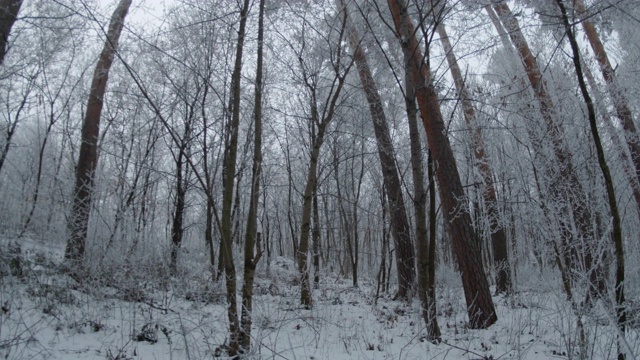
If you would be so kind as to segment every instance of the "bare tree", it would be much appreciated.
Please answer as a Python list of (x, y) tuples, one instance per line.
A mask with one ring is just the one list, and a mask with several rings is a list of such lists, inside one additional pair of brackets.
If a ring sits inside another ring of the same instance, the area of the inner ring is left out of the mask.
[(234, 184), (236, 177), (236, 167), (240, 113), (241, 71), (247, 16), (249, 9), (249, 0), (244, 0), (240, 12), (240, 18), (234, 68), (231, 83), (230, 103), (231, 111), (230, 117), (227, 121), (226, 130), (227, 139), (222, 173), (223, 181), (223, 195), (221, 219), (221, 252), (224, 263), (225, 279), (227, 294), (228, 318), (230, 339), (228, 352), (231, 357), (237, 356), (240, 346), (240, 330), (236, 296), (236, 272), (233, 258), (232, 217), (232, 207), (234, 191)]
[(100, 120), (109, 73), (124, 24), (124, 20), (133, 0), (121, 0), (113, 13), (106, 36), (105, 44), (98, 60), (92, 81), (90, 94), (82, 127), (81, 144), (76, 170), (76, 179), (71, 212), (69, 219), (70, 236), (65, 249), (65, 258), (71, 271), (77, 275), (79, 271), (83, 271), (89, 215), (91, 207), (91, 192), (93, 184), (93, 179), (98, 159), (98, 141), (100, 130)]
[(497, 195), (493, 180), (493, 171), (486, 154), (484, 141), (481, 130), (477, 123), (476, 110), (472, 103), (472, 100), (466, 85), (451, 43), (443, 23), (438, 23), (436, 28), (445, 52), (450, 71), (459, 96), (462, 103), (464, 119), (467, 125), (472, 132), (471, 146), (483, 183), (482, 195), (486, 208), (490, 228), (496, 272), (496, 293), (508, 293), (511, 289), (512, 282), (508, 256), (506, 231), (500, 224), (500, 218)]
[[(566, 8), (562, 0), (555, 0), (560, 9), (566, 34), (572, 49), (573, 57), (573, 61), (581, 93), (588, 110), (588, 116), (591, 133), (596, 149), (598, 162), (604, 179), (612, 222), (612, 239), (614, 244), (616, 256), (616, 267), (615, 294), (617, 322), (618, 328), (620, 332), (619, 337), (625, 337), (626, 312), (625, 305), (624, 281), (625, 277), (624, 252), (621, 219), (618, 208), (617, 200), (614, 188), (614, 182), (606, 160), (604, 151), (597, 124), (595, 107), (587, 88), (580, 58), (580, 51), (571, 25), (568, 17)], [(625, 360), (625, 352), (633, 353), (628, 349), (622, 350), (627, 341), (618, 339), (618, 360)]]
[[(601, 292), (602, 278), (598, 271), (592, 270), (593, 256), (591, 247), (595, 238), (592, 226), (592, 214), (583, 188), (579, 180), (565, 137), (564, 128), (557, 118), (557, 110), (536, 58), (530, 48), (521, 30), (519, 23), (506, 2), (501, 0), (493, 3), (492, 7), (508, 34), (512, 44), (518, 54), (540, 109), (546, 131), (550, 139), (552, 151), (558, 168), (558, 174), (554, 177), (549, 166), (545, 170), (550, 180), (550, 185), (545, 189), (553, 195), (548, 199), (554, 201), (559, 209), (560, 230), (562, 234), (562, 244), (560, 254), (570, 270), (578, 267), (579, 263), (576, 258), (582, 256), (582, 268), (590, 272), (589, 293), (596, 295)], [(542, 154), (541, 139), (533, 136), (532, 143), (537, 153)], [(485, 6), (486, 11), (491, 15), (491, 7)], [(574, 227), (577, 234), (573, 234)]]
[[(407, 213), (402, 194), (402, 188), (399, 176), (389, 129), (380, 95), (361, 44), (361, 39), (353, 25), (348, 22), (348, 40), (354, 56), (363, 90), (366, 96), (374, 129), (380, 164), (382, 168), (383, 178), (389, 202), (389, 209), (391, 216), (390, 222), (394, 237), (397, 251), (396, 262), (399, 286), (397, 296), (399, 298), (408, 299), (415, 279), (415, 257)], [(340, 6), (346, 11), (343, 0), (340, 0)]]
[(496, 322), (497, 318), (487, 279), (484, 273), (479, 245), (472, 224), (470, 215), (466, 207), (467, 203), (452, 149), (448, 139), (435, 88), (430, 73), (415, 35), (415, 28), (407, 12), (407, 5), (402, 0), (387, 0), (392, 14), (398, 38), (404, 52), (408, 55), (416, 89), (416, 94), (430, 150), (433, 154), (445, 220), (449, 223), (453, 245), (461, 275), (469, 319), (471, 328), (486, 328)]
[(582, 0), (575, 0), (574, 5), (575, 9), (581, 20), (580, 22), (590, 44), (600, 68), (603, 77), (608, 86), (608, 90), (617, 114), (624, 130), (625, 138), (631, 153), (631, 159), (634, 165), (637, 181), (640, 181), (640, 140), (628, 102), (624, 93), (618, 83), (615, 72), (609, 60), (608, 55), (595, 27), (591, 20)]
[[(242, 289), (242, 301), (240, 347), (248, 351), (250, 347), (251, 337), (253, 286), (256, 267), (262, 255), (260, 232), (257, 232), (257, 217), (260, 194), (260, 186), (262, 167), (262, 103), (263, 81), (263, 52), (264, 30), (264, 14), (265, 0), (260, 0), (259, 7), (258, 40), (255, 91), (254, 114), (254, 139), (253, 144), (254, 148), (251, 183), (251, 189), (249, 209), (247, 217), (247, 225), (244, 249), (244, 281)], [(257, 250), (257, 255), (254, 250), (254, 246)]]

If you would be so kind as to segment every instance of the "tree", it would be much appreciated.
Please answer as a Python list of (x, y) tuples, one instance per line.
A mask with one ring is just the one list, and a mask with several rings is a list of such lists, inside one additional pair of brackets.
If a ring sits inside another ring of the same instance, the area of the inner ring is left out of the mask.
[(590, 16), (584, 5), (583, 0), (576, 0), (574, 3), (575, 9), (581, 20), (580, 21), (594, 53), (604, 79), (608, 86), (608, 90), (618, 117), (624, 130), (625, 138), (631, 153), (631, 159), (634, 165), (637, 181), (640, 181), (640, 138), (634, 122), (632, 113), (625, 95), (620, 87), (614, 70), (611, 64), (607, 53), (594, 25), (590, 20)]
[(439, 22), (436, 27), (445, 52), (450, 71), (462, 105), (464, 118), (467, 125), (472, 132), (471, 146), (474, 157), (483, 182), (482, 195), (486, 208), (491, 234), (491, 238), (496, 269), (496, 293), (510, 293), (512, 282), (508, 256), (506, 231), (500, 224), (500, 217), (496, 192), (493, 180), (493, 171), (486, 154), (484, 141), (481, 130), (477, 123), (476, 111), (459, 66), (444, 24)]
[[(557, 256), (562, 256), (566, 266), (570, 269), (576, 269), (578, 265), (578, 257), (584, 253), (584, 269), (591, 269), (592, 258), (590, 250), (581, 246), (580, 241), (592, 242), (594, 238), (591, 222), (592, 217), (569, 150), (566, 142), (563, 125), (557, 119), (557, 110), (537, 61), (522, 32), (519, 23), (506, 2), (498, 1), (491, 6), (484, 6), (491, 17), (494, 10), (507, 33), (523, 67), (536, 100), (545, 126), (546, 133), (550, 139), (553, 158), (549, 159), (550, 164), (544, 168), (545, 182), (538, 181), (541, 197), (546, 198), (544, 206), (547, 212), (557, 210), (560, 224), (561, 242)], [(544, 140), (529, 131), (533, 147), (537, 154), (545, 154)], [(595, 293), (597, 283), (596, 272), (592, 272), (591, 290)], [(557, 168), (553, 169), (551, 164), (555, 164)], [(575, 225), (576, 234), (572, 233)], [(499, 33), (501, 28), (497, 25)]]
[[(390, 224), (392, 229), (397, 251), (396, 259), (399, 287), (396, 297), (408, 299), (415, 277), (415, 257), (407, 213), (402, 194), (402, 188), (399, 176), (389, 129), (382, 101), (364, 52), (360, 43), (361, 39), (349, 19), (347, 19), (348, 33), (348, 40), (353, 53), (363, 90), (366, 96), (374, 129), (379, 159), (382, 170), (384, 183), (389, 203), (389, 210), (391, 215)], [(348, 17), (344, 3), (340, 0), (340, 6)]]
[(8, 42), (9, 44), (9, 38), (11, 31), (21, 7), (23, 0), (1, 0), (0, 3), (0, 65), (2, 65), (5, 57), (9, 49)]
[(466, 204), (464, 192), (451, 146), (446, 135), (446, 129), (440, 109), (437, 94), (430, 75), (430, 70), (426, 65), (415, 35), (415, 28), (408, 15), (406, 6), (402, 0), (387, 0), (392, 14), (397, 36), (405, 54), (409, 57), (418, 103), (430, 150), (433, 155), (445, 220), (449, 223), (454, 250), (461, 275), (469, 319), (470, 328), (487, 328), (498, 320), (491, 296), (488, 282), (484, 273), (481, 254)]
[[(578, 178), (576, 169), (565, 139), (564, 128), (557, 118), (557, 110), (536, 58), (532, 52), (520, 28), (518, 21), (505, 1), (493, 2), (493, 9), (498, 16), (502, 24), (507, 31), (514, 47), (517, 52), (539, 106), (547, 134), (550, 138), (552, 150), (556, 163), (559, 168), (557, 176), (553, 174), (550, 166), (545, 169), (549, 184), (546, 190), (552, 195), (548, 201), (554, 201), (559, 209), (558, 219), (563, 242), (558, 255), (563, 257), (567, 267), (571, 269), (577, 268), (578, 262), (576, 258), (583, 256), (582, 266), (584, 270), (590, 272), (589, 293), (595, 295), (601, 291), (601, 273), (592, 269), (593, 257), (591, 246), (595, 238), (591, 224), (592, 216), (584, 190)], [(533, 136), (532, 141), (534, 148), (539, 155), (544, 153), (540, 140)], [(485, 6), (486, 10), (490, 12), (489, 6)], [(550, 204), (546, 204), (547, 209), (550, 210)], [(576, 234), (572, 233), (575, 226)], [(582, 242), (588, 245), (583, 246)]]
[[(607, 195), (608, 202), (612, 223), (612, 239), (614, 244), (616, 256), (616, 269), (615, 294), (617, 323), (620, 333), (619, 337), (625, 337), (626, 312), (625, 308), (624, 279), (624, 254), (622, 228), (614, 186), (614, 182), (606, 160), (602, 143), (598, 131), (595, 107), (587, 88), (580, 58), (580, 53), (574, 33), (568, 17), (566, 8), (562, 0), (555, 0), (560, 9), (563, 25), (573, 53), (573, 62), (581, 93), (588, 110), (588, 118), (592, 136), (596, 149), (598, 162), (604, 179)], [(625, 351), (622, 350), (623, 344), (627, 341), (618, 339), (618, 360), (625, 360)]]
[[(251, 190), (245, 242), (244, 247), (244, 281), (242, 289), (242, 302), (240, 345), (247, 352), (250, 348), (251, 334), (253, 286), (256, 267), (262, 255), (260, 234), (257, 230), (257, 216), (260, 193), (260, 186), (262, 166), (262, 103), (263, 81), (263, 52), (264, 30), (264, 12), (265, 0), (260, 0), (259, 7), (258, 40), (254, 108), (254, 148), (251, 183)], [(257, 250), (257, 255), (254, 251), (255, 246)]]
[[(285, 77), (286, 87), (294, 90), (295, 95), (279, 104), (285, 120), (282, 125), (285, 131), (282, 136), (276, 134), (282, 153), (283, 170), (281, 176), (282, 185), (286, 183), (287, 195), (279, 197), (288, 201), (284, 208), (288, 222), (291, 245), (297, 265), (300, 278), (300, 304), (307, 309), (311, 309), (313, 305), (310, 277), (309, 251), (312, 246), (312, 219), (314, 195), (321, 184), (319, 180), (322, 173), (322, 147), (331, 132), (333, 120), (342, 115), (339, 110), (345, 97), (343, 93), (352, 62), (344, 53), (344, 18), (329, 9), (309, 3), (290, 4), (289, 9), (297, 21), (293, 22), (283, 17), (283, 21), (275, 29), (280, 38), (274, 43), (279, 43), (285, 48), (275, 54), (274, 59), (284, 66), (281, 71), (285, 71), (290, 76)], [(301, 198), (300, 206), (294, 201), (296, 197)], [(316, 17), (308, 15), (317, 13), (323, 14)], [(299, 138), (299, 144), (294, 143), (295, 138)]]
[(172, 151), (172, 156), (176, 165), (175, 174), (175, 184), (174, 207), (172, 216), (171, 237), (170, 266), (171, 273), (175, 275), (177, 272), (177, 267), (178, 253), (182, 243), (184, 232), (184, 214), (186, 207), (186, 198), (189, 181), (189, 168), (187, 158), (189, 155), (192, 138), (192, 128), (196, 111), (195, 107), (198, 100), (194, 95), (193, 103), (186, 100), (184, 105), (186, 109), (185, 113), (183, 134), (180, 138), (180, 142), (176, 151)]
[(232, 217), (232, 206), (234, 191), (234, 184), (236, 176), (236, 167), (240, 113), (240, 101), (242, 61), (247, 17), (249, 9), (249, 0), (244, 0), (240, 13), (240, 20), (236, 47), (235, 62), (231, 81), (230, 102), (231, 113), (226, 125), (226, 145), (222, 172), (223, 182), (223, 194), (221, 220), (221, 251), (225, 275), (230, 340), (228, 352), (230, 356), (235, 357), (238, 353), (240, 346), (240, 331), (236, 295), (236, 272), (233, 258)]
[[(439, 341), (441, 335), (437, 320), (435, 289), (435, 225), (436, 221), (435, 210), (435, 191), (431, 191), (429, 201), (430, 215), (429, 220), (430, 230), (427, 229), (427, 192), (424, 185), (424, 179), (422, 147), (418, 125), (418, 112), (417, 108), (414, 78), (412, 74), (411, 59), (405, 53), (405, 99), (407, 118), (409, 128), (411, 155), (411, 163), (414, 189), (413, 200), (415, 212), (416, 234), (416, 243), (418, 263), (418, 292), (422, 305), (422, 313), (427, 329), (427, 336), (432, 341)], [(432, 162), (429, 154), (428, 162), (429, 190), (433, 188)], [(434, 239), (431, 243), (429, 238)]]
[(90, 92), (82, 127), (81, 144), (76, 170), (76, 178), (69, 221), (70, 234), (65, 251), (65, 259), (71, 271), (77, 275), (83, 270), (89, 215), (91, 207), (91, 194), (93, 183), (93, 179), (98, 159), (98, 141), (100, 130), (100, 120), (109, 73), (124, 24), (124, 20), (133, 0), (120, 0), (111, 18), (104, 46), (97, 63), (92, 80)]
[[(304, 70), (305, 65), (301, 63), (305, 85), (310, 95), (310, 119), (312, 130), (312, 143), (306, 183), (304, 190), (301, 223), (300, 238), (296, 255), (301, 276), (301, 304), (307, 308), (312, 308), (312, 301), (308, 262), (309, 238), (311, 227), (311, 217), (313, 194), (317, 181), (317, 170), (321, 147), (324, 142), (326, 132), (331, 122), (334, 118), (339, 98), (352, 63), (342, 70), (342, 50), (338, 44), (335, 57), (331, 59), (334, 75), (328, 95), (323, 103), (318, 103), (318, 83), (314, 76)], [(339, 33), (340, 40), (343, 36), (344, 24), (343, 23)]]

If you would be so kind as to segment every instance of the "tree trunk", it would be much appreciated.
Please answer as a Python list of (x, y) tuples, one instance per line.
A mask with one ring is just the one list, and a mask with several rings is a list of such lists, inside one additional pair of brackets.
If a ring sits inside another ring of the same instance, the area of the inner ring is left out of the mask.
[(634, 165), (636, 177), (640, 183), (640, 142), (639, 135), (633, 120), (633, 116), (624, 93), (617, 82), (615, 72), (610, 62), (606, 51), (594, 26), (589, 19), (589, 15), (582, 0), (575, 0), (574, 5), (581, 20), (581, 23), (597, 60), (604, 79), (608, 86), (609, 93), (621, 123), (624, 130), (625, 137), (631, 153), (631, 159)]
[(429, 146), (434, 158), (441, 199), (445, 218), (450, 226), (453, 245), (462, 279), (469, 319), (471, 328), (486, 328), (496, 322), (497, 318), (487, 279), (485, 275), (480, 251), (465, 200), (465, 196), (452, 149), (448, 139), (436, 92), (430, 76), (430, 71), (423, 63), (423, 57), (415, 35), (415, 28), (408, 15), (404, 2), (400, 0), (388, 0), (398, 37), (405, 53), (410, 57), (411, 69), (416, 86), (416, 93)]
[(507, 237), (504, 227), (500, 225), (500, 217), (496, 192), (493, 181), (493, 173), (486, 154), (484, 142), (480, 128), (477, 122), (477, 116), (455, 55), (447, 34), (444, 24), (440, 23), (436, 28), (443, 46), (452, 76), (463, 107), (464, 118), (467, 126), (472, 132), (471, 146), (474, 157), (483, 182), (483, 187), (481, 192), (489, 219), (496, 275), (496, 293), (509, 293), (511, 289), (511, 276), (507, 246)]
[(236, 358), (240, 345), (239, 341), (240, 333), (236, 295), (236, 273), (233, 256), (232, 220), (232, 211), (238, 142), (240, 114), (241, 72), (245, 31), (250, 1), (244, 0), (240, 13), (240, 18), (234, 68), (231, 83), (231, 118), (227, 121), (226, 133), (229, 139), (225, 150), (222, 175), (223, 179), (223, 198), (221, 220), (221, 255), (224, 268), (228, 307), (227, 312), (229, 324), (229, 342), (228, 355)]
[[(630, 185), (635, 202), (638, 216), (640, 217), (640, 182), (639, 182), (635, 172), (631, 165), (632, 161), (629, 157), (620, 140), (612, 118), (609, 113), (600, 113), (601, 120), (607, 127), (607, 131), (609, 134), (610, 140), (612, 144), (619, 156), (619, 158)], [(598, 91), (598, 86), (593, 75), (588, 67), (584, 66), (583, 71), (587, 82), (593, 91), (597, 93), (600, 98), (600, 94)]]
[(8, 39), (12, 28), (16, 20), (22, 4), (23, 0), (0, 0), (0, 65), (2, 65), (7, 52), (8, 52)]
[[(407, 213), (402, 194), (402, 187), (395, 159), (393, 146), (381, 98), (365, 55), (360, 43), (360, 39), (353, 25), (348, 22), (348, 40), (352, 49), (362, 86), (368, 102), (376, 140), (379, 158), (388, 199), (391, 222), (390, 222), (397, 250), (396, 263), (399, 285), (397, 298), (408, 299), (415, 279), (415, 256)], [(339, 0), (342, 8), (344, 9), (343, 0)]]
[[(596, 115), (594, 106), (585, 82), (580, 61), (580, 53), (577, 42), (570, 24), (566, 9), (562, 0), (556, 0), (562, 14), (562, 19), (573, 53), (573, 61), (581, 92), (588, 110), (588, 115), (592, 137), (596, 148), (598, 162), (604, 179), (612, 220), (612, 238), (616, 253), (616, 273), (615, 292), (617, 323), (620, 332), (620, 336), (624, 337), (626, 319), (624, 285), (624, 257), (623, 242), (621, 220), (619, 212), (614, 188), (614, 184), (605, 156), (601, 140), (598, 132)], [(626, 359), (622, 344), (627, 341), (618, 339), (618, 360)]]
[[(244, 351), (249, 351), (251, 343), (252, 308), (253, 287), (256, 267), (262, 255), (260, 240), (260, 235), (257, 231), (257, 216), (260, 194), (260, 183), (262, 167), (262, 90), (263, 84), (262, 80), (263, 74), (264, 5), (266, 0), (260, 0), (259, 7), (258, 41), (254, 109), (254, 148), (251, 183), (251, 189), (249, 209), (247, 217), (247, 225), (244, 249), (244, 281), (242, 289), (242, 303), (241, 324), (240, 345)], [(257, 247), (257, 254), (254, 253), (254, 247)]]
[(211, 280), (214, 281), (216, 280), (215, 254), (215, 248), (213, 238), (213, 229), (214, 207), (213, 200), (212, 196), (207, 195), (206, 210), (205, 238), (208, 249), (209, 261), (209, 265), (211, 276)]
[[(181, 246), (184, 232), (183, 226), (186, 192), (186, 179), (183, 180), (183, 176), (186, 177), (186, 175), (183, 171), (184, 165), (183, 165), (185, 153), (185, 149), (181, 147), (176, 162), (176, 175), (174, 209), (171, 232), (170, 270), (173, 275), (176, 275), (177, 271), (177, 263), (178, 253)], [(184, 133), (188, 133), (187, 129)], [(186, 138), (182, 141), (187, 141)]]
[[(422, 309), (422, 314), (427, 330), (427, 338), (431, 341), (435, 342), (439, 341), (441, 336), (435, 311), (435, 287), (431, 286), (432, 272), (436, 269), (430, 262), (433, 258), (429, 251), (435, 251), (435, 247), (429, 248), (429, 235), (427, 227), (426, 209), (427, 193), (424, 186), (424, 178), (422, 149), (417, 117), (418, 111), (416, 102), (414, 77), (412, 73), (411, 58), (405, 54), (405, 100), (410, 139), (412, 173), (414, 188), (414, 194), (413, 198), (416, 222), (416, 243), (418, 263), (418, 288)], [(430, 223), (433, 227), (436, 219)]]
[[(561, 124), (556, 120), (556, 110), (552, 99), (535, 57), (531, 51), (516, 19), (506, 2), (502, 1), (493, 4), (493, 8), (509, 35), (515, 49), (518, 53), (536, 98), (540, 106), (540, 111), (544, 121), (548, 135), (550, 136), (553, 152), (560, 168), (558, 176), (551, 174), (552, 182), (548, 189), (560, 210), (560, 218), (563, 246), (562, 251), (567, 261), (567, 266), (575, 269), (578, 255), (584, 254), (582, 266), (585, 271), (591, 271), (593, 255), (589, 246), (584, 246), (581, 242), (592, 244), (594, 240), (594, 235), (591, 223), (592, 218), (584, 190), (580, 182), (564, 137), (564, 130)], [(593, 293), (597, 293), (597, 284), (590, 280), (589, 291)], [(571, 218), (573, 218), (578, 237), (573, 236), (572, 232)], [(537, 139), (532, 139), (534, 147), (538, 147), (537, 152), (542, 154)], [(557, 202), (558, 198), (564, 200)], [(595, 273), (591, 278), (596, 278)]]
[(436, 195), (434, 173), (433, 159), (430, 151), (429, 150), (427, 164), (428, 168), (429, 210), (428, 214), (429, 218), (429, 238), (428, 257), (427, 261), (428, 265), (427, 294), (429, 305), (429, 318), (434, 320), (432, 324), (432, 330), (434, 335), (440, 335), (440, 330), (437, 324), (437, 308), (435, 288), (436, 256), (437, 213), (436, 206)]
[(320, 244), (321, 238), (320, 220), (318, 202), (317, 183), (313, 195), (313, 219), (312, 242), (312, 259), (314, 270), (314, 288), (317, 289), (319, 288), (320, 273)]
[[(321, 116), (318, 108), (316, 84), (308, 79), (308, 75), (304, 72), (305, 83), (311, 95), (310, 106), (312, 135), (310, 160), (305, 189), (303, 193), (303, 201), (300, 237), (296, 255), (301, 279), (301, 305), (309, 310), (313, 307), (312, 298), (307, 257), (308, 257), (313, 193), (317, 182), (317, 170), (320, 151), (327, 128), (334, 117), (338, 101), (347, 76), (351, 68), (351, 62), (340, 75), (340, 66), (335, 64), (340, 64), (342, 57), (341, 48), (337, 45), (336, 56), (333, 68), (335, 72), (332, 86), (325, 103), (325, 107)], [(338, 45), (342, 40), (344, 26), (343, 22), (339, 40)], [(301, 67), (305, 67), (300, 57)], [(314, 132), (317, 126), (317, 134)]]
[[(325, 128), (320, 128), (313, 142), (305, 189), (303, 195), (303, 201), (300, 240), (298, 246), (297, 258), (301, 279), (301, 305), (308, 309), (312, 309), (313, 303), (309, 280), (309, 270), (307, 262), (310, 229), (312, 201), (313, 195), (313, 190), (316, 185), (317, 179), (317, 164), (322, 143), (324, 140), (324, 134)], [(312, 113), (317, 113), (317, 111), (312, 111)]]
[(133, 0), (120, 0), (120, 1), (112, 16), (104, 46), (97, 63), (92, 80), (91, 89), (81, 132), (81, 143), (76, 170), (76, 178), (71, 213), (69, 219), (70, 236), (65, 249), (65, 260), (70, 270), (77, 276), (84, 271), (84, 260), (93, 182), (94, 173), (97, 166), (98, 156), (97, 148), (98, 144), (100, 120), (109, 73), (117, 47), (120, 35), (124, 25), (124, 20)]

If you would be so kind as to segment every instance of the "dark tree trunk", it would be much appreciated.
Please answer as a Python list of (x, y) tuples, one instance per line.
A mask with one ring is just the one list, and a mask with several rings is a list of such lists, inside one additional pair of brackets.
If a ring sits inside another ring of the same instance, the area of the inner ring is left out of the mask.
[(312, 242), (312, 259), (314, 271), (314, 288), (317, 289), (319, 288), (320, 275), (320, 246), (321, 236), (320, 221), (318, 201), (317, 183), (313, 195), (313, 219)]
[(76, 168), (76, 177), (71, 212), (69, 219), (70, 236), (65, 249), (65, 259), (70, 270), (77, 275), (83, 271), (89, 216), (91, 205), (91, 193), (93, 185), (93, 179), (98, 159), (97, 144), (99, 136), (100, 119), (108, 78), (109, 71), (112, 65), (119, 38), (124, 25), (124, 20), (133, 0), (121, 0), (114, 12), (111, 19), (105, 43), (96, 66), (91, 85), (91, 89), (82, 128), (79, 157)]
[[(262, 118), (263, 64), (264, 12), (265, 0), (260, 0), (259, 7), (258, 42), (254, 110), (254, 148), (251, 183), (251, 190), (244, 250), (244, 281), (242, 289), (242, 304), (241, 323), (240, 346), (245, 351), (249, 351), (251, 343), (252, 308), (254, 280), (256, 267), (262, 255), (260, 239), (260, 234), (257, 230), (257, 217), (260, 194), (260, 185), (262, 166)], [(257, 247), (257, 255), (253, 250)]]
[(397, 298), (408, 299), (415, 280), (415, 258), (407, 212), (402, 193), (402, 186), (395, 159), (393, 146), (381, 98), (364, 52), (361, 46), (359, 37), (353, 25), (348, 24), (348, 38), (354, 57), (363, 89), (367, 99), (376, 138), (378, 153), (383, 175), (383, 179), (389, 203), (390, 223), (394, 238), (397, 251), (396, 260), (399, 285)]
[[(337, 46), (336, 55), (334, 62), (334, 77), (332, 86), (324, 104), (324, 108), (321, 115), (318, 105), (316, 84), (308, 78), (308, 74), (304, 73), (305, 83), (310, 93), (310, 118), (312, 133), (310, 159), (305, 188), (303, 194), (303, 200), (300, 235), (296, 256), (301, 279), (301, 305), (309, 310), (313, 305), (309, 274), (308, 258), (309, 246), (309, 240), (311, 229), (311, 218), (313, 193), (317, 183), (317, 172), (320, 150), (328, 127), (334, 117), (340, 96), (352, 64), (348, 65), (341, 75), (339, 65), (342, 60), (341, 46)], [(339, 32), (340, 38), (338, 44), (342, 41), (344, 29), (344, 20)], [(301, 66), (305, 68), (300, 57)]]
[[(171, 237), (170, 266), (171, 273), (175, 275), (177, 272), (177, 263), (178, 253), (181, 246), (184, 232), (183, 226), (184, 212), (185, 208), (186, 186), (185, 179), (182, 178), (187, 176), (184, 172), (184, 155), (185, 157), (184, 148), (180, 148), (176, 163), (176, 177), (175, 190), (174, 211), (172, 220)], [(187, 141), (185, 138), (183, 141)]]
[(224, 156), (222, 176), (223, 180), (223, 196), (221, 218), (221, 258), (219, 262), (223, 264), (225, 276), (227, 303), (227, 312), (229, 324), (229, 340), (228, 355), (235, 358), (240, 350), (240, 328), (236, 296), (237, 287), (236, 282), (236, 271), (233, 256), (233, 247), (232, 228), (233, 224), (232, 211), (236, 173), (236, 164), (238, 148), (238, 139), (240, 116), (240, 107), (241, 81), (242, 61), (246, 24), (250, 1), (244, 0), (240, 12), (240, 18), (234, 68), (231, 83), (231, 116), (227, 120), (226, 133), (228, 137)]
[(205, 242), (206, 242), (209, 254), (209, 266), (212, 277), (211, 280), (216, 282), (215, 251), (215, 247), (213, 238), (213, 234), (214, 206), (212, 196), (207, 196), (206, 214), (205, 235)]
[(577, 0), (573, 3), (580, 17), (582, 26), (597, 60), (604, 79), (608, 86), (610, 96), (622, 125), (627, 143), (631, 153), (631, 159), (634, 165), (637, 181), (640, 182), (640, 140), (628, 102), (625, 95), (619, 85), (616, 78), (615, 72), (610, 62), (604, 46), (600, 39), (595, 27), (591, 21), (582, 0)]
[[(436, 196), (434, 172), (433, 159), (429, 150), (428, 155), (428, 168), (429, 210), (428, 214), (429, 220), (428, 274), (427, 285), (427, 293), (429, 304), (429, 319), (437, 319), (437, 308), (435, 288), (436, 256), (437, 213), (436, 204)], [(434, 320), (432, 327), (433, 334), (439, 334), (439, 328)]]
[[(506, 2), (501, 0), (493, 4), (493, 8), (508, 33), (514, 48), (518, 53), (535, 97), (539, 104), (541, 113), (551, 144), (553, 153), (559, 167), (558, 175), (547, 169), (547, 175), (552, 180), (546, 190), (550, 192), (560, 212), (560, 229), (562, 236), (561, 254), (566, 260), (566, 266), (572, 269), (580, 268), (578, 258), (582, 256), (581, 264), (584, 271), (590, 271), (593, 262), (592, 245), (595, 239), (591, 224), (592, 218), (586, 195), (580, 182), (570, 152), (566, 143), (563, 126), (557, 119), (556, 109), (537, 61), (522, 33), (519, 23)], [(594, 281), (597, 276), (594, 272), (589, 285), (589, 291), (597, 296), (597, 282)], [(545, 154), (540, 147), (541, 139), (532, 138), (533, 146), (538, 154)], [(573, 235), (574, 225), (577, 232), (577, 237)]]
[(9, 49), (8, 46), (9, 38), (11, 30), (16, 20), (22, 4), (23, 0), (0, 0), (0, 65), (2, 65), (5, 57)]
[[(621, 337), (625, 335), (626, 312), (625, 307), (624, 280), (624, 256), (621, 218), (619, 213), (613, 180), (606, 160), (604, 151), (597, 126), (596, 112), (585, 81), (580, 60), (580, 51), (569, 20), (566, 9), (562, 0), (556, 0), (561, 12), (566, 34), (572, 48), (574, 65), (580, 88), (583, 98), (588, 110), (588, 116), (592, 137), (596, 148), (598, 163), (600, 167), (605, 183), (608, 201), (612, 219), (612, 238), (616, 253), (616, 271), (615, 292), (617, 323)], [(618, 346), (618, 360), (625, 360), (625, 352), (621, 343), (625, 341), (619, 339)]]

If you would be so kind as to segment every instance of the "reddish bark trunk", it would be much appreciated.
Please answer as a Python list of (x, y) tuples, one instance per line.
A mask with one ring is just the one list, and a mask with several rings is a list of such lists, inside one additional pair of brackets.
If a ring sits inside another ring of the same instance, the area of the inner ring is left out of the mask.
[(468, 128), (472, 130), (472, 137), (471, 146), (483, 183), (482, 195), (490, 223), (491, 237), (496, 273), (496, 293), (508, 293), (511, 288), (511, 274), (508, 256), (507, 239), (505, 230), (500, 224), (500, 217), (496, 192), (493, 181), (493, 173), (486, 154), (484, 142), (480, 128), (477, 123), (476, 111), (473, 105), (452, 47), (443, 24), (439, 24), (436, 29), (439, 33), (454, 82), (463, 106), (464, 118)]
[(410, 54), (412, 70), (418, 102), (430, 149), (433, 155), (445, 220), (449, 223), (454, 250), (461, 275), (471, 328), (486, 328), (496, 322), (497, 318), (487, 279), (484, 273), (480, 250), (467, 208), (464, 192), (456, 164), (455, 158), (448, 139), (436, 92), (430, 77), (430, 70), (423, 63), (423, 57), (417, 40), (414, 35), (415, 29), (407, 13), (406, 5), (400, 0), (387, 0), (405, 54)]

